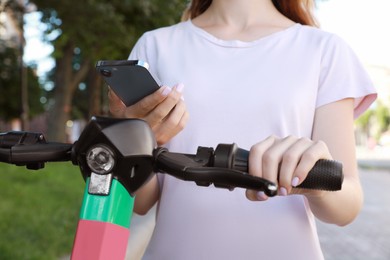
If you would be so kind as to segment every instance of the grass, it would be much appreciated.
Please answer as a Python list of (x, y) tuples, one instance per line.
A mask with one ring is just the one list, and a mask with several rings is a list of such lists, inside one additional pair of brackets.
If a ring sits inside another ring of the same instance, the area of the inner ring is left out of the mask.
[(71, 253), (72, 246), (82, 200), (83, 190), (85, 185), (78, 168), (70, 163), (48, 163), (44, 169), (32, 171), (22, 167), (0, 163), (0, 259), (4, 260), (13, 259), (37, 259), (41, 260), (50, 259), (58, 259)]

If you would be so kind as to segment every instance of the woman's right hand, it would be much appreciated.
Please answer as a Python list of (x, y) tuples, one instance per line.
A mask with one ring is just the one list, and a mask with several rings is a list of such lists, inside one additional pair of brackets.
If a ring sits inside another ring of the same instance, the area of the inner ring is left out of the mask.
[(182, 97), (183, 84), (179, 84), (172, 88), (165, 86), (162, 87), (157, 91), (147, 96), (133, 105), (126, 107), (117, 95), (110, 89), (108, 94), (109, 100), (109, 106), (110, 112), (114, 117), (131, 118), (137, 118), (145, 120), (149, 125), (153, 131), (158, 145), (161, 145), (166, 143), (183, 129), (188, 119), (189, 115)]

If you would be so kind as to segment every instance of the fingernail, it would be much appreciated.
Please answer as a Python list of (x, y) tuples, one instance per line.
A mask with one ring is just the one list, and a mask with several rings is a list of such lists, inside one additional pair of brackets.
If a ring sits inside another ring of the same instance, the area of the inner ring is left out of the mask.
[(294, 177), (292, 180), (291, 185), (294, 187), (298, 186), (299, 182), (300, 181), (298, 177)]
[(182, 92), (184, 88), (184, 84), (183, 83), (179, 83), (180, 84), (177, 84), (176, 89), (179, 93), (183, 93)]
[(167, 96), (172, 90), (170, 87), (164, 86), (162, 92), (161, 92), (163, 96)]
[(257, 192), (256, 196), (258, 200), (263, 201), (267, 200), (268, 198), (268, 197), (264, 192), (260, 191), (258, 192)]
[(279, 195), (282, 196), (287, 196), (288, 195), (287, 190), (286, 188), (282, 187), (280, 187), (279, 191)]

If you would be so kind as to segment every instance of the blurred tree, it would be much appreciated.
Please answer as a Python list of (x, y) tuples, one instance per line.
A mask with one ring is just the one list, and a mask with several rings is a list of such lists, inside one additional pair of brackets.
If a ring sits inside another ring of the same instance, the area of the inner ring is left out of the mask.
[[(8, 114), (5, 119), (8, 120), (11, 118), (20, 118), (22, 123), (22, 128), (28, 131), (29, 125), (29, 119), (31, 115), (30, 111), (30, 102), (31, 98), (28, 94), (30, 88), (39, 87), (37, 83), (37, 77), (32, 72), (24, 63), (23, 58), (25, 41), (24, 36), (24, 14), (29, 12), (34, 11), (35, 6), (26, 1), (20, 0), (9, 1), (11, 0), (5, 0), (0, 2), (0, 12), (4, 12), (5, 16), (2, 16), (4, 24), (0, 24), (2, 30), (0, 42), (0, 52), (2, 66), (1, 79), (3, 99), (2, 104), (9, 109), (2, 112)], [(34, 104), (39, 104), (39, 98), (35, 100)], [(35, 98), (35, 92), (31, 95)]]
[(374, 117), (375, 113), (375, 110), (371, 109), (369, 109), (355, 120), (355, 124), (359, 131), (364, 134), (366, 138), (369, 138), (371, 135), (372, 121)]
[[(18, 61), (19, 53), (19, 49), (11, 47), (7, 47), (3, 41), (0, 41), (0, 69), (1, 67), (0, 76), (0, 118), (6, 121), (16, 118), (20, 118), (21, 112), (20, 100), (21, 92), (20, 65)], [(27, 83), (29, 94), (28, 98), (29, 108), (30, 106), (29, 113), (30, 117), (43, 112), (44, 111), (43, 106), (40, 102), (40, 98), (42, 95), (43, 91), (34, 72), (33, 68), (27, 68)]]
[(377, 106), (375, 110), (376, 121), (377, 121), (378, 126), (378, 130), (375, 137), (378, 141), (380, 139), (381, 135), (389, 129), (390, 119), (390, 113), (388, 109), (382, 102), (378, 101), (377, 102)]
[[(55, 49), (53, 55), (56, 65), (54, 77), (53, 104), (49, 109), (50, 113), (49, 131), (48, 136), (49, 140), (66, 141), (65, 128), (66, 121), (70, 119), (73, 101), (79, 101), (73, 99), (75, 91), (81, 82), (86, 81), (87, 88), (90, 93), (89, 97), (94, 97), (90, 101), (91, 113), (96, 114), (102, 110), (96, 107), (100, 104), (103, 83), (94, 71), (94, 63), (100, 59), (126, 59), (130, 50), (137, 39), (144, 31), (177, 22), (186, 3), (186, 0), (176, 0), (167, 2), (162, 0), (114, 0), (110, 1), (98, 0), (79, 1), (75, 0), (32, 0), (37, 6), (38, 10), (42, 12), (42, 21), (47, 25), (45, 34), (46, 40), (52, 43)], [(79, 102), (86, 102), (84, 99)]]
[(377, 141), (379, 141), (383, 133), (387, 132), (389, 130), (390, 122), (390, 113), (387, 106), (386, 106), (379, 100), (375, 103), (376, 105), (374, 109), (370, 109), (360, 116), (355, 122), (355, 124), (359, 131), (364, 134), (366, 138), (373, 138)]

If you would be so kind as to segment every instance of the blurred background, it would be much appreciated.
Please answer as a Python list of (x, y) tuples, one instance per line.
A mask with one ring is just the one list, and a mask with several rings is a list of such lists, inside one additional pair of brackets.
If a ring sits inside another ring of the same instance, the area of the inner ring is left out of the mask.
[[(95, 70), (96, 61), (106, 59), (127, 59), (131, 48), (142, 33), (148, 30), (178, 22), (188, 0), (90, 0), (86, 1), (66, 0), (0, 0), (0, 132), (19, 130), (42, 132), (49, 141), (74, 142), (92, 115), (108, 115), (107, 88)], [(363, 184), (366, 194), (366, 203), (361, 215), (350, 227), (341, 229), (319, 224), (320, 239), (327, 259), (390, 259), (390, 246), (386, 244), (390, 236), (390, 193), (387, 188), (390, 183), (390, 38), (388, 32), (390, 25), (390, 0), (316, 0), (316, 15), (322, 29), (338, 34), (350, 44), (365, 66), (377, 88), (379, 97), (366, 113), (356, 120), (356, 137), (357, 151)], [(71, 249), (84, 184), (77, 168), (65, 163), (47, 166), (44, 170), (33, 172), (0, 163), (0, 259), (57, 259), (68, 256)], [(133, 228), (135, 234), (129, 244), (133, 251), (142, 249), (153, 226), (153, 212), (145, 218), (135, 217)], [(129, 259), (137, 259), (136, 255), (129, 255)]]

